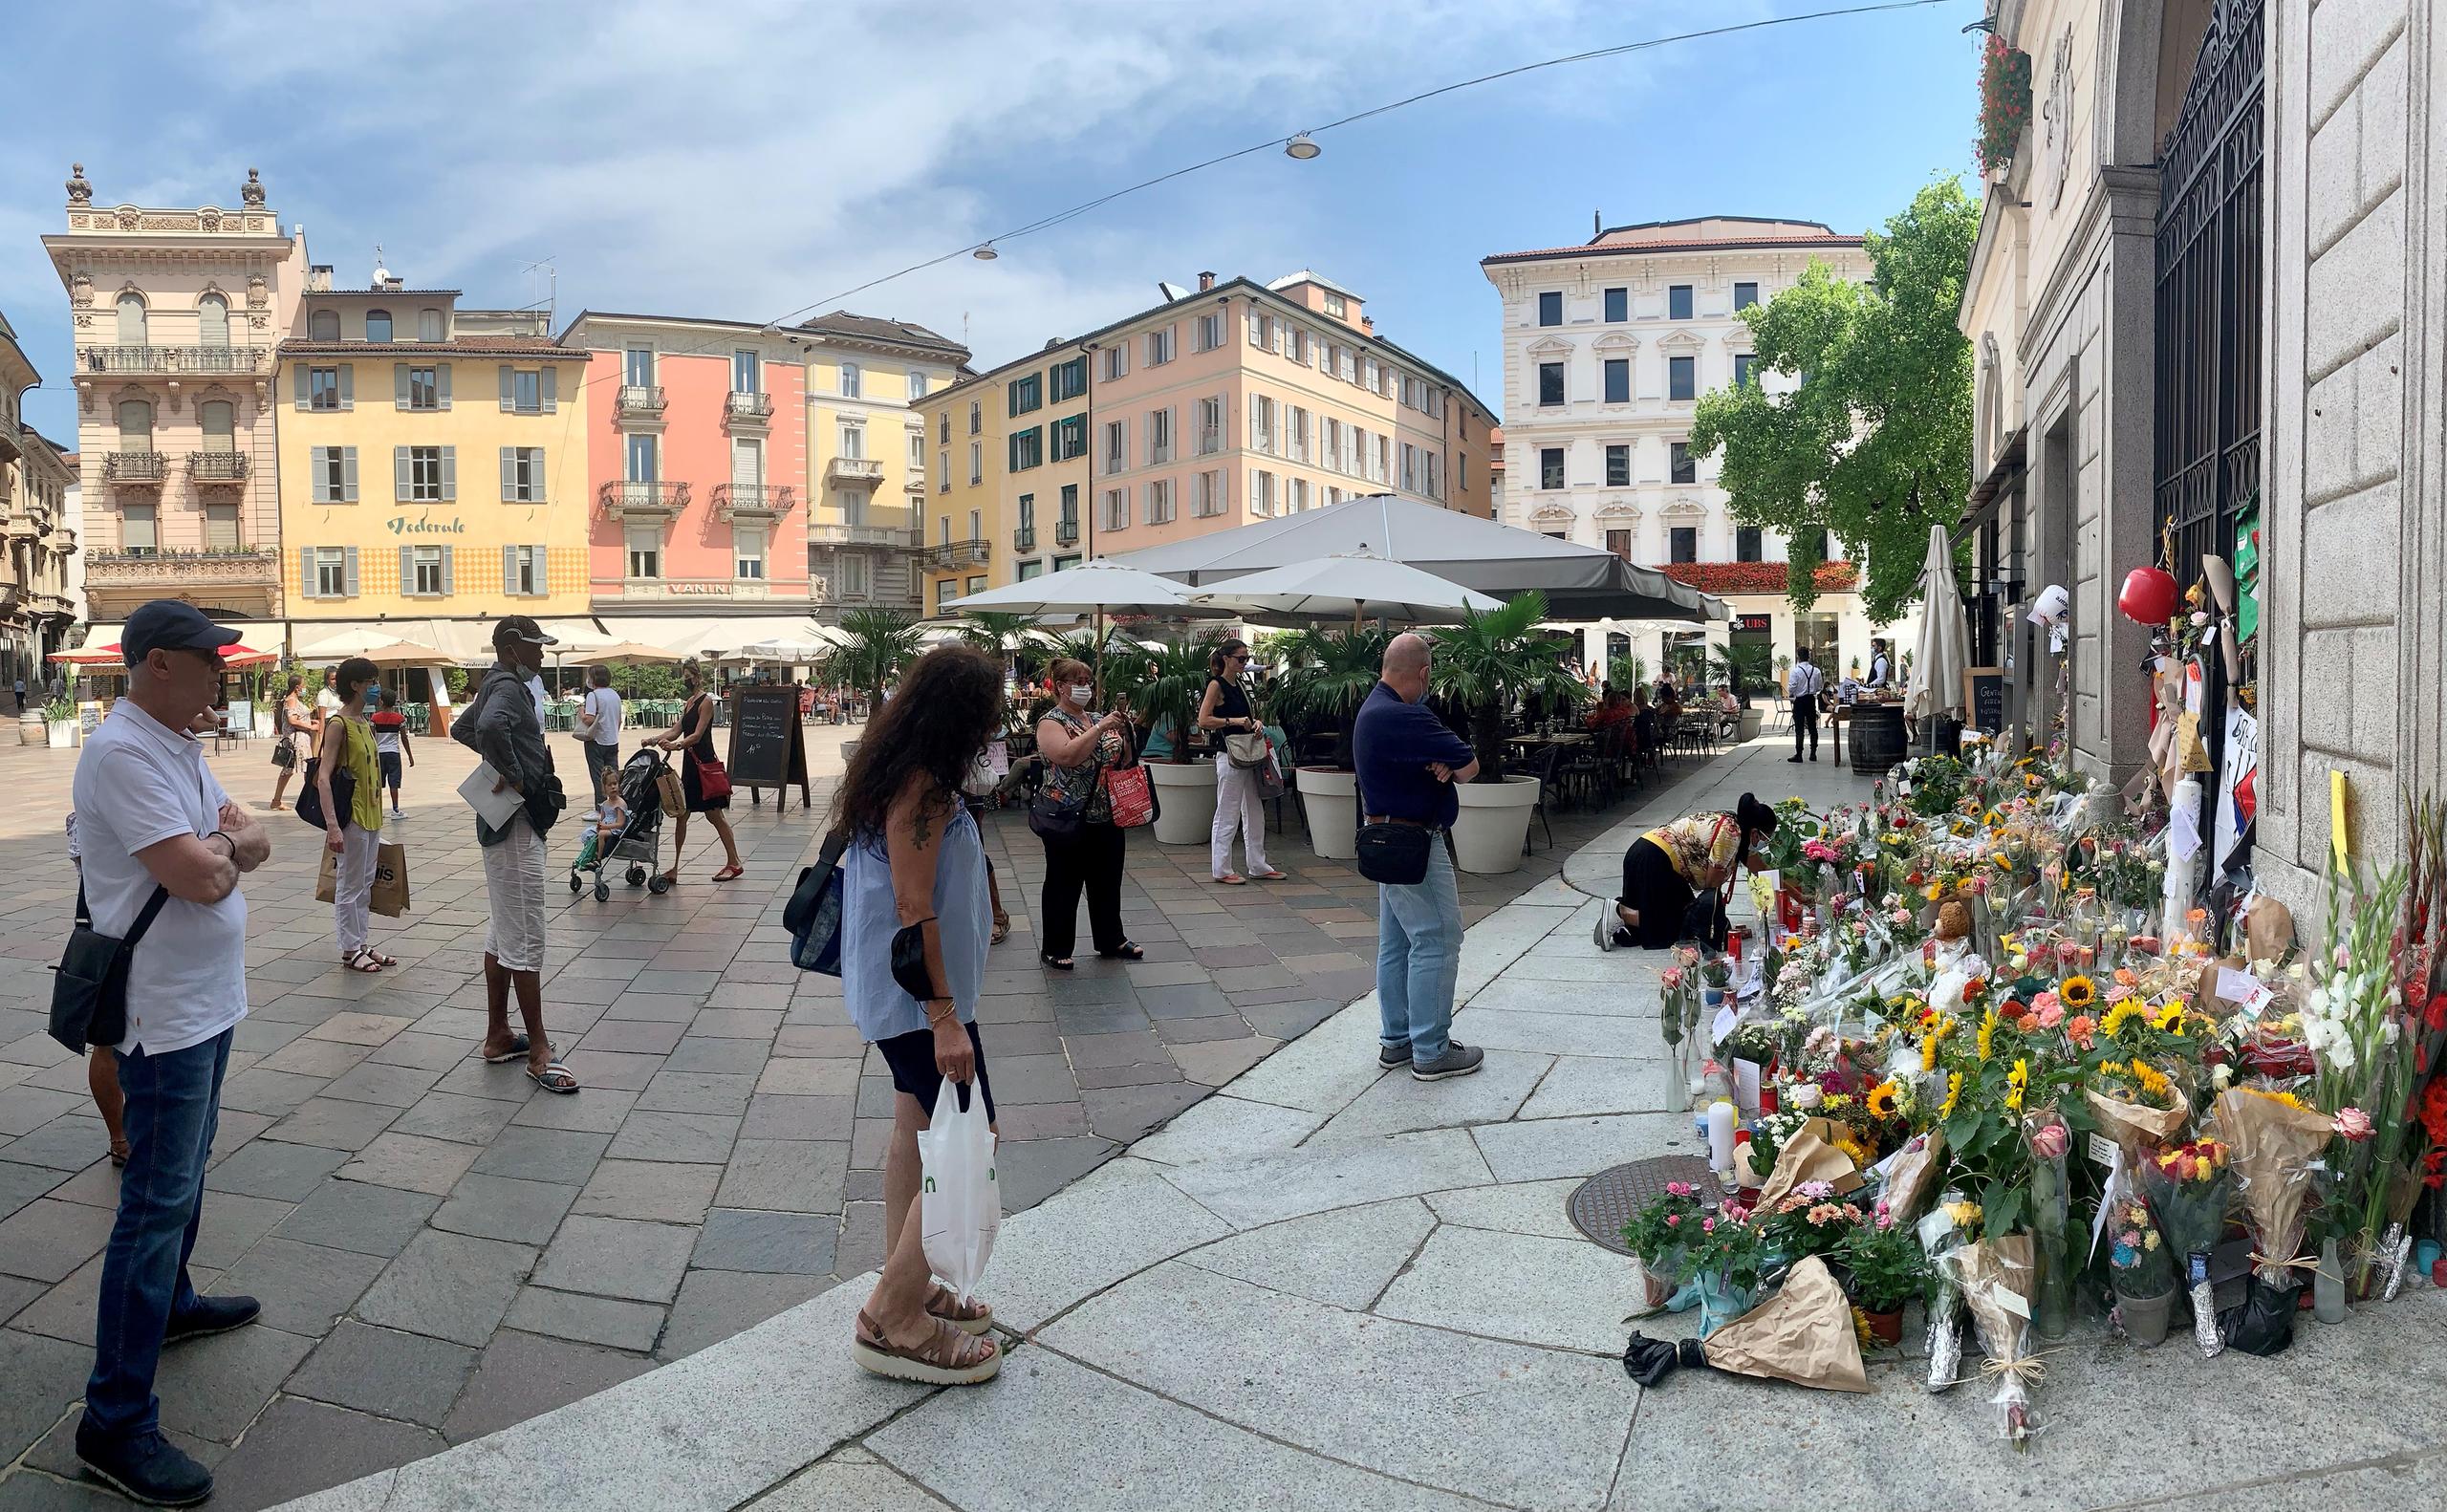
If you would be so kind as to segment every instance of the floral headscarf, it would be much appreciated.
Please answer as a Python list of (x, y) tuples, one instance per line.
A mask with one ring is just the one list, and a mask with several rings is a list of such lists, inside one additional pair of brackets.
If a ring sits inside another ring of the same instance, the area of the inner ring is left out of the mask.
[(1644, 837), (1663, 851), (1678, 875), (1695, 888), (1709, 886), (1730, 875), (1742, 850), (1743, 832), (1737, 819), (1730, 813), (1701, 813), (1647, 832)]

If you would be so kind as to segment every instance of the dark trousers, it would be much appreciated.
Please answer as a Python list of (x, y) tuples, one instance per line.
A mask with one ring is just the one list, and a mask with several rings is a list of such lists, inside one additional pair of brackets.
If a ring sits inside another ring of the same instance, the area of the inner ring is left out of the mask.
[(1669, 857), (1656, 843), (1643, 836), (1635, 839), (1625, 853), (1622, 865), (1622, 889), (1617, 901), (1637, 911), (1642, 918), (1634, 941), (1644, 949), (1664, 949), (1697, 935), (1687, 927), (1696, 894), (1675, 870)]
[(98, 1296), (95, 1367), (87, 1388), (85, 1420), (96, 1434), (114, 1440), (157, 1429), (160, 1403), (152, 1389), (167, 1323), (198, 1305), (186, 1266), (199, 1231), (206, 1163), (216, 1133), (221, 1089), (235, 1028), (186, 1049), (157, 1055), (140, 1049), (118, 1060), (130, 1157), (121, 1177), (117, 1220), (105, 1251)]
[(1045, 840), (1048, 869), (1042, 892), (1039, 924), (1041, 954), (1056, 959), (1071, 958), (1075, 947), (1077, 908), (1081, 892), (1085, 890), (1094, 947), (1100, 952), (1117, 951), (1127, 940), (1121, 918), (1120, 891), (1125, 853), (1125, 832), (1111, 824), (1083, 824), (1069, 840)]
[(1814, 695), (1808, 698), (1794, 700), (1792, 705), (1796, 757), (1803, 755), (1803, 741), (1807, 738), (1808, 754), (1814, 759), (1817, 753), (1819, 734), (1818, 699)]
[(605, 744), (590, 738), (582, 743), (588, 780), (589, 792), (585, 807), (592, 809), (598, 804), (602, 790), (601, 778), (603, 773), (617, 770), (619, 764), (617, 744)]

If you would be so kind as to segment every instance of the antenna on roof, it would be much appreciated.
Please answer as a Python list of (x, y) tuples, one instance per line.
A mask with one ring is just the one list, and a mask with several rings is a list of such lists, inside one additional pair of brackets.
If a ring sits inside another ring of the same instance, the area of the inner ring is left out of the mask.
[(375, 250), (375, 264), (370, 288), (377, 290), (383, 289), (391, 276), (385, 265), (384, 251), (380, 244), (377, 244)]
[(1602, 209), (1592, 209), (1592, 239), (1603, 233)]
[(547, 313), (547, 335), (556, 321), (557, 272), (552, 258), (549, 256), (525, 264), (521, 270), (522, 274), (531, 274), (540, 270), (548, 276), (548, 294), (545, 302)]

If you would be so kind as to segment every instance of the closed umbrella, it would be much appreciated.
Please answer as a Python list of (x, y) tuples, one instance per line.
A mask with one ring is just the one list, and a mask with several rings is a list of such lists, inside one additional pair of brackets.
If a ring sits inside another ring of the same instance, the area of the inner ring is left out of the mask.
[(1968, 662), (1968, 626), (1966, 611), (1958, 589), (1949, 534), (1942, 525), (1933, 525), (1921, 581), (1922, 614), (1920, 631), (1904, 711), (1910, 719), (1960, 716), (1965, 711), (1961, 677)]
[(1237, 577), (1219, 587), (1193, 593), (1193, 600), (1219, 609), (1238, 609), (1246, 618), (1300, 620), (1375, 617), (1415, 624), (1462, 622), (1465, 611), (1488, 612), (1502, 607), (1502, 601), (1419, 569), (1368, 551), (1337, 554)]

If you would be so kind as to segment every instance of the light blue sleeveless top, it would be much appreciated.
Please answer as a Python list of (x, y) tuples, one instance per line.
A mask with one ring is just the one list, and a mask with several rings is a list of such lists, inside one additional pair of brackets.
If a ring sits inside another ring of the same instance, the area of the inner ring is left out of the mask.
[[(852, 1021), (869, 1043), (928, 1028), (922, 1004), (902, 989), (891, 972), (891, 943), (900, 925), (884, 842), (880, 835), (863, 836), (845, 849), (842, 929), (842, 975), (844, 998)], [(978, 828), (964, 805), (957, 804), (941, 844), (933, 899), (948, 989), (961, 1023), (973, 1021), (990, 941), (991, 926), (986, 867)]]

